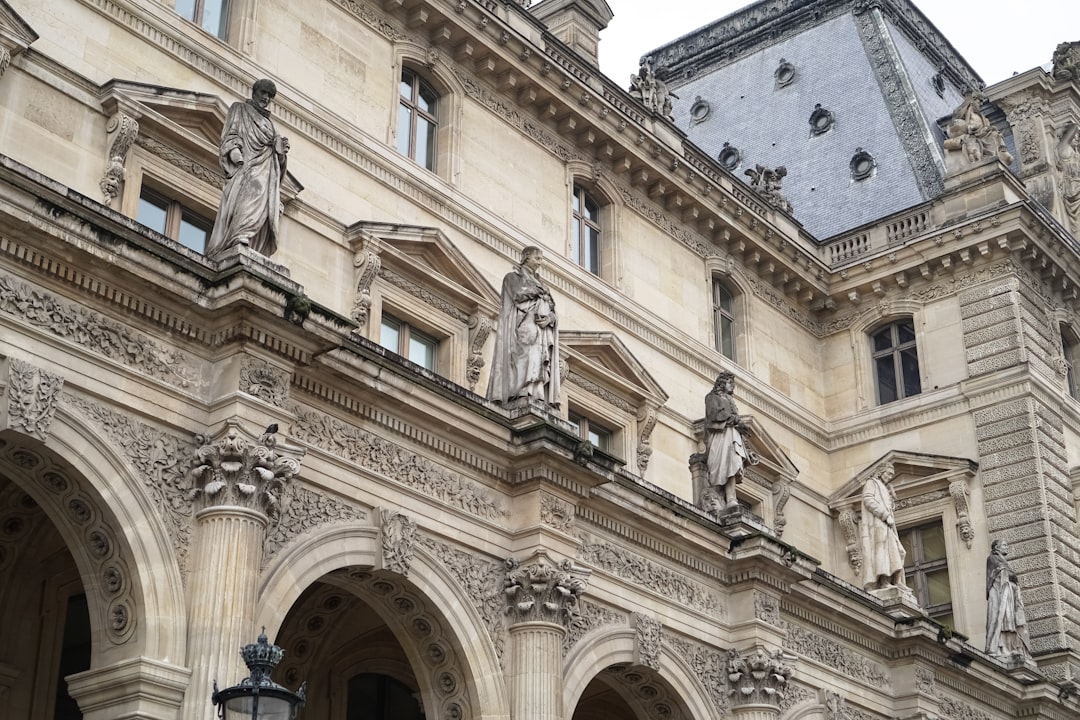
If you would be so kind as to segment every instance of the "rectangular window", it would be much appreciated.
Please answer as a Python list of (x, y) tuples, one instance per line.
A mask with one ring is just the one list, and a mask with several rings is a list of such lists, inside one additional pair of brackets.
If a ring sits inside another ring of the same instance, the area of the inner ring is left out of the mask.
[(178, 14), (199, 25), (205, 30), (221, 39), (226, 39), (228, 28), (229, 0), (176, 0), (175, 7)]
[(206, 244), (213, 227), (213, 221), (199, 214), (179, 201), (168, 197), (144, 185), (141, 189), (136, 218), (142, 224), (200, 253), (205, 251)]
[(735, 361), (735, 316), (734, 297), (725, 285), (718, 280), (713, 280), (713, 307), (715, 342), (716, 348), (728, 359)]
[(929, 617), (942, 624), (954, 627), (944, 528), (941, 522), (937, 522), (899, 531), (901, 542), (907, 554), (905, 560), (905, 576), (919, 603)]
[(583, 415), (571, 411), (568, 415), (569, 421), (577, 427), (579, 437), (590, 442), (598, 448), (606, 452), (610, 452), (614, 433), (600, 424)]
[(416, 364), (434, 372), (436, 368), (436, 361), (438, 341), (430, 336), (391, 315), (383, 313), (381, 322), (379, 344)]

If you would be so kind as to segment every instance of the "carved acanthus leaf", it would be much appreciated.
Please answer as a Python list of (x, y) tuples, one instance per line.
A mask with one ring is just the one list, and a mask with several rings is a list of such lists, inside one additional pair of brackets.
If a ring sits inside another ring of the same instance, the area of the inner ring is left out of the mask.
[(861, 572), (863, 559), (862, 557), (860, 540), (856, 526), (858, 519), (855, 512), (848, 507), (839, 512), (838, 519), (845, 541), (845, 546), (849, 564), (858, 576)]
[(827, 637), (821, 633), (786, 621), (783, 626), (787, 628), (787, 635), (782, 643), (784, 648), (829, 666), (850, 677), (879, 688), (890, 688), (890, 681), (882, 666), (870, 660), (849, 647)]
[(728, 702), (725, 690), (727, 686), (725, 669), (726, 663), (723, 655), (720, 651), (682, 637), (664, 634), (664, 643), (668, 645), (686, 662), (693, 672), (693, 676), (699, 680), (711, 699), (718, 717), (727, 717)]
[(122, 112), (119, 112), (110, 118), (106, 128), (106, 132), (113, 135), (112, 143), (109, 150), (104, 173), (99, 183), (104, 199), (104, 203), (114, 208), (121, 194), (126, 174), (125, 167), (128, 152), (134, 143), (139, 131), (139, 125), (136, 119)]
[(383, 568), (401, 575), (407, 577), (412, 560), (414, 545), (416, 541), (417, 529), (416, 522), (404, 514), (391, 509), (382, 508), (380, 514), (382, 523), (381, 534), (381, 540)]
[(371, 303), (371, 287), (381, 268), (381, 260), (377, 248), (360, 250), (354, 257), (354, 266), (357, 270), (356, 293), (351, 314), (351, 318), (358, 323), (360, 332), (365, 335), (368, 330), (367, 326)]
[(567, 559), (555, 565), (543, 553), (539, 553), (525, 565), (512, 558), (506, 560), (507, 570), (503, 590), (506, 601), (506, 610), (512, 624), (521, 622), (542, 621), (557, 623), (569, 628), (578, 612), (578, 600), (588, 585), (587, 577)]
[(42, 441), (46, 440), (64, 382), (62, 377), (42, 370), (26, 362), (12, 358), (9, 365), (10, 372), (7, 402), (7, 418), (8, 426)]
[(728, 652), (728, 693), (736, 707), (742, 705), (772, 705), (778, 708), (785, 698), (788, 688), (788, 682), (793, 672), (793, 668), (788, 657), (779, 651), (770, 656), (761, 649), (756, 649), (744, 659), (738, 650), (731, 648)]
[(364, 509), (331, 495), (324, 490), (316, 490), (299, 483), (295, 479), (284, 487), (280, 500), (277, 520), (268, 528), (264, 546), (263, 563), (267, 563), (273, 555), (299, 535), (315, 528), (336, 523), (353, 523), (366, 520), (369, 515)]
[(654, 670), (660, 670), (661, 641), (662, 637), (662, 626), (660, 622), (650, 616), (635, 612), (634, 619), (636, 633), (635, 637), (638, 660), (639, 664)]
[(601, 627), (626, 625), (628, 619), (624, 614), (598, 604), (582, 600), (579, 604), (577, 613), (570, 621), (563, 643), (563, 656), (583, 637), (590, 632)]
[(264, 512), (268, 518), (276, 520), (280, 513), (280, 500), (285, 484), (299, 472), (303, 450), (286, 454), (278, 452), (276, 440), (272, 433), (266, 433), (254, 442), (245, 437), (236, 426), (229, 426), (215, 439), (199, 435), (196, 440), (200, 445), (191, 464), (192, 496), (199, 508), (222, 505), (235, 505)]
[(645, 475), (652, 452), (651, 441), (651, 436), (657, 421), (657, 409), (646, 405), (640, 408), (637, 418), (638, 422), (638, 445), (636, 449), (636, 456), (638, 472), (641, 477)]
[(967, 484), (963, 478), (951, 481), (949, 488), (949, 493), (952, 497), (957, 518), (956, 524), (960, 535), (969, 550), (972, 546), (975, 533), (970, 521)]

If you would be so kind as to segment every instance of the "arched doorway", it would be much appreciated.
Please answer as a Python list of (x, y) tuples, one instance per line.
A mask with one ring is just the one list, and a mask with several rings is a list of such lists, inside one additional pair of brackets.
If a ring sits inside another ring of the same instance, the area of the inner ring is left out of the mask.
[(571, 720), (691, 720), (690, 712), (655, 670), (639, 665), (619, 664), (606, 668), (591, 679), (579, 699)]

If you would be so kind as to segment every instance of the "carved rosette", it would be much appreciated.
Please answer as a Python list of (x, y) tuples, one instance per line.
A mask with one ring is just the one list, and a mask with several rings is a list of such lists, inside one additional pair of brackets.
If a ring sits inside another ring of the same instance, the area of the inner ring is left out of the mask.
[(840, 511), (838, 519), (844, 537), (849, 564), (857, 575), (861, 574), (862, 564), (862, 556), (859, 535), (856, 527), (857, 519), (855, 511), (849, 508)]
[(127, 155), (138, 134), (139, 125), (136, 119), (124, 113), (120, 112), (110, 118), (106, 130), (108, 134), (112, 135), (112, 141), (109, 151), (105, 171), (99, 183), (103, 196), (104, 203), (116, 209), (126, 175), (125, 166)]
[(635, 643), (639, 664), (654, 670), (660, 671), (662, 627), (660, 622), (649, 616), (639, 613), (634, 615), (635, 625)]
[(381, 261), (377, 247), (359, 250), (354, 257), (354, 265), (356, 269), (357, 285), (356, 293), (351, 314), (351, 318), (359, 324), (359, 333), (366, 334), (371, 302), (370, 290), (374, 280), (378, 275), (381, 268)]
[(40, 441), (45, 441), (52, 421), (64, 382), (62, 377), (49, 373), (21, 360), (11, 359), (9, 366), (9, 379), (7, 403), (7, 425), (13, 429), (23, 432)]
[(394, 510), (382, 509), (380, 513), (382, 523), (381, 538), (383, 568), (407, 578), (411, 562), (417, 534), (417, 527), (415, 521), (405, 515)]
[(483, 350), (484, 346), (493, 326), (493, 319), (482, 314), (476, 313), (469, 318), (469, 354), (466, 374), (470, 390), (474, 390), (479, 379), (481, 370), (485, 363), (483, 356)]
[(765, 705), (774, 706), (778, 712), (786, 693), (788, 682), (794, 670), (790, 663), (790, 659), (778, 651), (770, 656), (759, 648), (744, 659), (736, 649), (730, 649), (728, 653), (728, 693), (735, 707), (747, 705)]
[(264, 513), (270, 518), (277, 518), (280, 495), (286, 483), (299, 472), (302, 451), (298, 451), (295, 457), (277, 453), (275, 435), (267, 433), (254, 442), (243, 436), (236, 426), (231, 426), (213, 442), (205, 436), (196, 436), (196, 441), (200, 443), (189, 473), (192, 484), (191, 495), (197, 511), (214, 506), (232, 505), (244, 507)]
[(506, 561), (507, 572), (504, 584), (505, 608), (512, 624), (527, 622), (548, 622), (568, 627), (578, 612), (578, 602), (588, 583), (582, 573), (568, 559), (556, 566), (541, 553), (534, 562), (524, 565), (512, 558)]

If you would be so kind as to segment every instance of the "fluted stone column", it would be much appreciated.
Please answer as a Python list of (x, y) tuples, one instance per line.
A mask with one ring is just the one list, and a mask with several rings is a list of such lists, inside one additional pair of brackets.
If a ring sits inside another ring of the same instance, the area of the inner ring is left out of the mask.
[(790, 660), (779, 651), (770, 656), (761, 649), (757, 649), (744, 659), (737, 649), (728, 650), (728, 666), (729, 694), (732, 704), (732, 716), (737, 720), (779, 720), (781, 711), (780, 704), (786, 691), (788, 680), (793, 672)]
[(203, 720), (208, 717), (213, 684), (228, 688), (247, 676), (238, 650), (253, 641), (258, 629), (253, 626), (265, 531), (270, 517), (276, 513), (279, 495), (285, 483), (299, 471), (299, 456), (288, 457), (278, 453), (274, 436), (267, 433), (254, 442), (232, 425), (213, 442), (203, 436), (191, 472), (196, 498), (196, 529), (188, 587), (188, 664), (192, 669), (191, 683), (185, 699), (185, 718)]
[(562, 645), (569, 623), (576, 614), (578, 599), (588, 584), (583, 571), (576, 569), (567, 560), (556, 567), (541, 550), (526, 565), (511, 559), (507, 561), (508, 571), (504, 589), (508, 606), (511, 661), (509, 665), (512, 720), (562, 720), (563, 696), (563, 666)]

